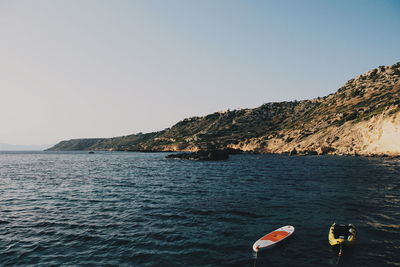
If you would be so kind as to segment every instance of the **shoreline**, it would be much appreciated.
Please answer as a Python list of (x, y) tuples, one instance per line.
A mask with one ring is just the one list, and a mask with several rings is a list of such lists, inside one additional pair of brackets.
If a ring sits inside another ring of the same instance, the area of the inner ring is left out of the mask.
[[(315, 152), (307, 153), (301, 153), (291, 154), (290, 152), (274, 153), (270, 152), (248, 151), (239, 151), (234, 153), (228, 153), (229, 155), (242, 154), (247, 155), (245, 154), (254, 155), (286, 155), (292, 157), (296, 157), (319, 156), (329, 156), (350, 157), (354, 157), (377, 158), (388, 158), (393, 159), (400, 158), (400, 154), (396, 155), (388, 154), (360, 154), (356, 153), (352, 154), (345, 154), (331, 153), (319, 154)], [(200, 150), (196, 151), (180, 150), (179, 151), (175, 150), (121, 150), (99, 149), (93, 150), (53, 150), (31, 151), (19, 151), (22, 152), (91, 152), (89, 151), (98, 152), (125, 152), (148, 153), (162, 153), (166, 154), (171, 153), (184, 153), (203, 152), (209, 150)], [(17, 151), (2, 151), (5, 152), (19, 152)]]

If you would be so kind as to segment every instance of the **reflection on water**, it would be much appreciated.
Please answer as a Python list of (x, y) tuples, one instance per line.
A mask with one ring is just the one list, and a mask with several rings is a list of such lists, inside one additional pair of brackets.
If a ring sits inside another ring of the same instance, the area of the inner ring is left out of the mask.
[[(0, 152), (0, 265), (96, 265), (147, 266), (253, 266), (255, 260), (251, 247), (255, 240), (270, 231), (288, 224), (296, 226), (296, 234), (285, 243), (257, 256), (257, 266), (360, 266), (400, 266), (400, 211), (398, 206), (400, 197), (400, 161), (395, 159), (348, 157), (293, 157), (274, 155), (234, 155), (226, 162), (196, 162), (164, 159), (165, 154), (108, 152), (91, 155), (86, 153), (22, 152)], [(339, 261), (327, 242), (328, 229), (332, 222), (356, 224), (360, 236), (354, 250)]]

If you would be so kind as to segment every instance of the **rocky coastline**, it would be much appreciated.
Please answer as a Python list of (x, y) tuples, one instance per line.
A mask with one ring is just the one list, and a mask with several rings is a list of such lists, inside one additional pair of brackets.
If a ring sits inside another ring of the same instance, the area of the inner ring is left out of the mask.
[(390, 66), (380, 66), (356, 77), (348, 81), (334, 93), (327, 96), (308, 100), (284, 102), (268, 103), (256, 108), (248, 109), (231, 110), (216, 112), (203, 117), (194, 117), (185, 119), (162, 131), (149, 133), (140, 133), (121, 137), (109, 138), (75, 139), (61, 142), (48, 150), (53, 151), (80, 150), (94, 151), (99, 150), (122, 151), (159, 152), (193, 152), (213, 150), (224, 150), (228, 149), (250, 153), (285, 154), (301, 156), (306, 155), (336, 155), (396, 157), (400, 156), (400, 101), (400, 62)]
[(172, 154), (170, 154), (165, 157), (168, 159), (175, 159), (190, 160), (211, 161), (215, 161), (228, 160), (229, 158), (229, 152), (228, 152), (224, 150), (205, 150), (203, 151), (191, 152)]

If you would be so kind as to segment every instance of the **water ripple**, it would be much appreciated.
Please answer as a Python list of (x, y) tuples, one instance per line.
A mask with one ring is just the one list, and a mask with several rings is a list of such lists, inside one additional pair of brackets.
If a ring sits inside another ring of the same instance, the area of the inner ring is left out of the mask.
[(258, 256), (257, 266), (336, 266), (336, 257), (327, 244), (327, 230), (332, 222), (354, 223), (358, 227), (359, 241), (353, 253), (344, 258), (341, 266), (400, 266), (400, 233), (399, 216), (400, 160), (353, 157), (296, 157), (265, 155), (235, 155), (227, 162), (198, 162), (165, 160), (163, 153), (145, 153), (99, 152), (92, 156), (82, 152), (44, 153), (0, 152), (0, 265), (53, 266), (65, 265), (122, 266), (253, 266), (254, 256), (251, 251), (251, 244), (264, 234), (285, 224), (295, 225), (297, 229), (293, 238), (275, 249)]

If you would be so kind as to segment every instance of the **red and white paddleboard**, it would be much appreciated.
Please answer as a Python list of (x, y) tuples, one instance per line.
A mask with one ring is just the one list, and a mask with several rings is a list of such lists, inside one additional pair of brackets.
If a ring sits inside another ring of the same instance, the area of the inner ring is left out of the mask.
[(256, 252), (272, 247), (281, 241), (287, 238), (293, 234), (295, 229), (293, 226), (287, 225), (289, 226), (284, 226), (262, 237), (253, 244), (253, 250)]

